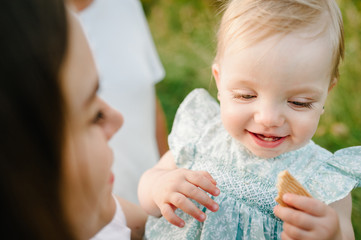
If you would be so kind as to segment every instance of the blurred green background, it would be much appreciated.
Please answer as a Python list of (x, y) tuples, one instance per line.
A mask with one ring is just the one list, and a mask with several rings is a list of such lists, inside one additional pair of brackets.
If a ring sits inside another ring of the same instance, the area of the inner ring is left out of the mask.
[[(166, 71), (166, 78), (157, 85), (157, 92), (165, 111), (169, 130), (171, 129), (172, 124), (176, 110), (183, 99), (192, 89), (200, 87), (205, 88), (215, 97), (216, 87), (211, 76), (211, 66), (215, 52), (215, 37), (220, 17), (219, 9), (221, 0), (142, 0), (143, 5), (154, 40), (161, 59)], [(361, 145), (361, 0), (338, 0), (342, 12), (345, 26), (345, 39), (346, 47), (345, 58), (341, 66), (341, 79), (337, 86), (331, 91), (317, 131), (313, 139), (318, 144), (333, 152), (341, 148), (357, 145)], [(361, 189), (356, 189), (352, 192), (353, 202), (353, 209), (352, 218), (356, 239), (361, 239)]]

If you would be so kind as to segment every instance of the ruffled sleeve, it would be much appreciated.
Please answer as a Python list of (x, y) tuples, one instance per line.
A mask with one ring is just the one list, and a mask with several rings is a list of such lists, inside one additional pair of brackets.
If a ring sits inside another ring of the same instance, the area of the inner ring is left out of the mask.
[(361, 147), (350, 147), (337, 151), (328, 159), (317, 167), (311, 175), (306, 183), (306, 186), (314, 197), (325, 202), (327, 204), (329, 204), (344, 198), (356, 187), (361, 187)]
[(356, 146), (358, 147), (353, 147), (345, 148), (335, 152), (335, 153), (332, 159), (330, 159), (329, 164), (334, 167), (338, 169), (340, 173), (347, 175), (351, 177), (357, 181), (357, 187), (361, 187), (361, 146)]
[(197, 150), (196, 148), (196, 144), (204, 131), (210, 119), (212, 119), (219, 115), (219, 106), (215, 99), (204, 89), (196, 89), (189, 93), (181, 104), (177, 111), (171, 133), (168, 139), (170, 148), (175, 159), (177, 166), (180, 167), (190, 168)]

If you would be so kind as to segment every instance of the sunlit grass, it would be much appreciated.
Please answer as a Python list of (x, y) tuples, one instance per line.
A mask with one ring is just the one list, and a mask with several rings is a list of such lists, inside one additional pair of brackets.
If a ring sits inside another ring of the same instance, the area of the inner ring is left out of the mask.
[[(166, 78), (157, 87), (158, 94), (166, 113), (169, 129), (171, 128), (175, 113), (181, 101), (193, 89), (198, 87), (207, 88), (214, 97), (216, 92), (211, 73), (211, 66), (215, 51), (215, 36), (220, 15), (217, 14), (219, 1), (215, 0), (197, 0), (193, 1), (185, 0), (143, 0), (150, 26), (157, 48), (166, 71)], [(333, 152), (341, 148), (357, 145), (361, 145), (361, 0), (340, 0), (339, 3), (344, 17), (346, 46), (345, 59), (341, 67), (341, 79), (335, 88), (331, 91), (325, 108), (325, 112), (321, 119), (318, 130), (313, 139), (318, 144)], [(355, 189), (353, 193), (353, 214), (352, 219), (355, 231), (356, 239), (361, 239), (361, 189)]]

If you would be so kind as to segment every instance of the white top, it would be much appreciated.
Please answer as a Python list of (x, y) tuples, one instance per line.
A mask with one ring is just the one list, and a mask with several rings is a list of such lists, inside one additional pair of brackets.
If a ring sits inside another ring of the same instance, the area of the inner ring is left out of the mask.
[(154, 85), (164, 77), (164, 71), (156, 51), (141, 4), (138, 0), (95, 0), (90, 6), (81, 12), (80, 18), (94, 54), (100, 77), (100, 96), (112, 106), (121, 112), (124, 117), (124, 125), (109, 143), (113, 149), (115, 161), (113, 167), (115, 176), (114, 191), (117, 195), (138, 204), (137, 193), (138, 181), (143, 172), (153, 166), (159, 159), (155, 133), (155, 90)]
[(131, 231), (127, 226), (126, 223), (126, 219), (119, 203), (115, 196), (113, 196), (114, 200), (116, 204), (116, 211), (114, 216), (111, 222), (99, 231), (91, 240), (129, 240)]

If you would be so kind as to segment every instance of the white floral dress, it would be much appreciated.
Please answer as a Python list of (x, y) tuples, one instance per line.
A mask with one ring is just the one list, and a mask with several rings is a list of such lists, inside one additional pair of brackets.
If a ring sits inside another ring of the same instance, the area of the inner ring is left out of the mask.
[(310, 141), (307, 145), (297, 150), (283, 154), (274, 158), (265, 159), (255, 156), (236, 140), (230, 136), (221, 123), (219, 105), (204, 89), (196, 89), (189, 94), (180, 106), (177, 112), (172, 131), (169, 137), (169, 144), (178, 167), (187, 169), (208, 171), (216, 181), (221, 193), (218, 197), (212, 197), (219, 205), (218, 212), (212, 212), (197, 203), (195, 204), (208, 215), (204, 223), (199, 222), (179, 209), (175, 211), (186, 223), (184, 228), (179, 228), (169, 223), (163, 218), (149, 217), (146, 226), (146, 239), (162, 239), (166, 240), (185, 239), (253, 239), (257, 240), (266, 239), (280, 239), (283, 222), (273, 214), (273, 208), (277, 204), (274, 199), (277, 195), (276, 182), (278, 173), (286, 169), (316, 198), (328, 204), (344, 198), (356, 187), (361, 185), (361, 147), (353, 147), (340, 150), (333, 154)]

